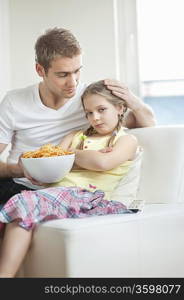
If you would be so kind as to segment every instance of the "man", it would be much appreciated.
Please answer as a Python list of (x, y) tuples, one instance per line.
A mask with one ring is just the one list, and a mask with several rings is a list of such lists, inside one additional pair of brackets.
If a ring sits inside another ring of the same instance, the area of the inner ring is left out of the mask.
[[(70, 31), (60, 28), (55, 28), (49, 30), (44, 34), (38, 38), (35, 46), (36, 58), (36, 70), (42, 81), (38, 84), (21, 89), (12, 91), (7, 94), (0, 105), (0, 153), (11, 143), (12, 147), (6, 163), (0, 162), (0, 203), (4, 203), (12, 196), (22, 190), (38, 188), (27, 179), (19, 160), (20, 155), (26, 151), (33, 150), (47, 143), (58, 144), (64, 136), (74, 129), (83, 129), (88, 125), (81, 105), (81, 101), (80, 97), (86, 86), (79, 81), (82, 64), (82, 52), (79, 43)], [(126, 126), (129, 128), (154, 126), (155, 124), (153, 113), (150, 108), (134, 95), (129, 90), (126, 86), (115, 80), (106, 79), (103, 83), (115, 94), (126, 101), (129, 109), (126, 119)]]

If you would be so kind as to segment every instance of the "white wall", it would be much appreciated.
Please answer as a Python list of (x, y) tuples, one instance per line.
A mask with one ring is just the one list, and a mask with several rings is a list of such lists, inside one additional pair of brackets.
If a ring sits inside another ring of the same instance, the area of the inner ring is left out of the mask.
[[(47, 29), (55, 26), (68, 28), (74, 33), (80, 42), (84, 51), (83, 60), (84, 67), (81, 76), (82, 80), (89, 82), (100, 79), (109, 77), (119, 79), (127, 84), (138, 94), (138, 73), (136, 39), (136, 0), (51, 0), (0, 0), (1, 5), (0, 23), (4, 32), (0, 32), (0, 42), (4, 40), (2, 51), (0, 57), (4, 70), (0, 73), (4, 80), (3, 85), (3, 90), (22, 87), (29, 85), (40, 80), (35, 70), (34, 51), (34, 45), (37, 37)], [(12, 64), (9, 68), (9, 60)], [(4, 58), (6, 52), (6, 60)], [(132, 35), (134, 40), (132, 42)]]
[(10, 56), (9, 37), (9, 1), (7, 0), (0, 0), (0, 100), (10, 88)]
[(29, 1), (21, 0), (10, 0), (10, 23), (11, 63), (12, 71), (11, 78), (12, 88), (15, 88), (31, 84), (39, 79), (34, 69), (34, 45), (37, 37), (48, 28), (57, 26), (69, 29), (74, 33), (80, 42), (84, 51), (82, 79), (88, 82), (106, 77), (110, 77), (115, 78), (116, 76), (114, 30), (113, 0), (51, 0), (33, 0)]
[(117, 22), (117, 30), (119, 54), (118, 53), (119, 67), (120, 65), (119, 72), (119, 76), (120, 80), (124, 82), (129, 86), (132, 91), (138, 95), (140, 95), (140, 85), (139, 62), (138, 44), (137, 29), (137, 7), (136, 0), (115, 0), (116, 6), (117, 16), (116, 14)]

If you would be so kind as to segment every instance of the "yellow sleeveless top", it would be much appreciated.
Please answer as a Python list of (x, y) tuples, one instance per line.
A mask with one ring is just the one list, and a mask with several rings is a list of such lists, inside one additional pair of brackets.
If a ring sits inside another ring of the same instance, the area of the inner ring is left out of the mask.
[[(128, 173), (130, 165), (131, 165), (132, 161), (127, 161), (117, 167), (107, 171), (94, 171), (80, 168), (71, 170), (71, 172), (67, 175), (59, 182), (53, 184), (49, 184), (49, 186), (79, 186), (88, 190), (93, 191), (97, 189), (102, 189), (105, 193), (105, 198), (109, 200), (112, 192), (122, 178), (124, 176)], [(87, 137), (84, 141), (84, 145), (83, 150), (98, 150), (102, 149), (106, 147), (109, 136), (105, 136), (97, 138)], [(72, 143), (71, 148), (75, 149), (81, 141), (81, 136), (83, 136), (83, 131), (79, 131), (74, 135)], [(121, 128), (116, 137), (113, 143), (115, 143), (120, 136), (126, 135), (123, 128)]]

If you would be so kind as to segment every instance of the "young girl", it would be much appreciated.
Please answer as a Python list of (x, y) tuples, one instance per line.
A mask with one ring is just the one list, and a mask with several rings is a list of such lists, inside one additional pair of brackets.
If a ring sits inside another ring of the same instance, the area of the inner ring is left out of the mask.
[(20, 266), (29, 248), (31, 241), (33, 229), (35, 225), (44, 221), (53, 219), (72, 218), (78, 218), (93, 215), (98, 215), (130, 212), (123, 203), (113, 201), (109, 201), (113, 190), (118, 184), (121, 178), (127, 174), (137, 149), (137, 141), (134, 136), (126, 134), (123, 127), (123, 117), (126, 110), (125, 103), (123, 100), (115, 96), (104, 86), (103, 81), (99, 81), (88, 86), (81, 98), (85, 114), (91, 126), (85, 131), (75, 131), (65, 137), (60, 145), (66, 150), (71, 149), (75, 152), (75, 163), (71, 172), (66, 176), (57, 184), (50, 184), (48, 188), (35, 191), (24, 191), (14, 196), (8, 201), (0, 212), (0, 222), (7, 223), (1, 249), (0, 264), (0, 277), (14, 277)]

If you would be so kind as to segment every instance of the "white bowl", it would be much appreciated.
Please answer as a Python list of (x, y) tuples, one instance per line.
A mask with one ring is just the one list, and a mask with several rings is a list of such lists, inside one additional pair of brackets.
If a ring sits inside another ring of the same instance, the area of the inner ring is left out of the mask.
[(60, 181), (65, 175), (69, 173), (73, 165), (75, 157), (75, 154), (68, 154), (70, 155), (53, 156), (49, 157), (33, 158), (21, 158), (22, 163), (24, 168), (29, 174), (31, 177), (40, 182), (47, 183), (52, 183)]

